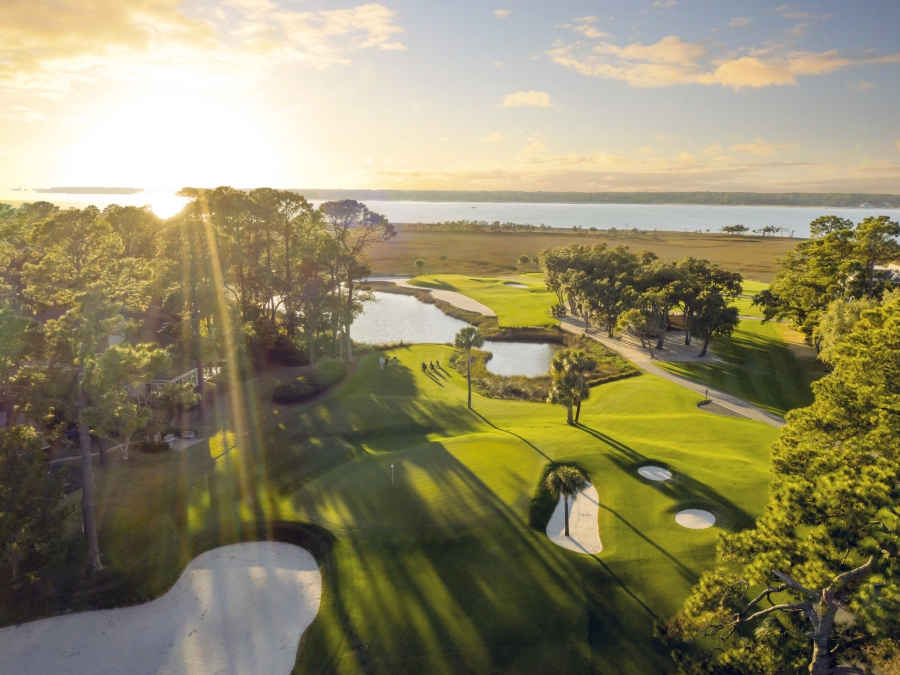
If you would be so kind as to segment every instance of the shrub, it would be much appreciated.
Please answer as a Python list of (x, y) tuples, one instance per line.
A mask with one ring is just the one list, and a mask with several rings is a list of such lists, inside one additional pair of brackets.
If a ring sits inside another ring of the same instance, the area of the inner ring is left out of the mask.
[(277, 386), (274, 390), (272, 398), (274, 403), (281, 404), (289, 404), (303, 401), (311, 397), (317, 393), (317, 389), (315, 384), (308, 376), (301, 376), (284, 384)]
[(275, 404), (289, 404), (303, 402), (339, 383), (346, 377), (347, 371), (345, 365), (339, 362), (326, 362), (315, 368), (311, 376), (302, 376), (276, 387), (273, 392), (272, 399)]
[(154, 441), (146, 442), (146, 441), (138, 444), (138, 450), (141, 452), (151, 454), (163, 452), (170, 449), (168, 443), (160, 441), (161, 442), (152, 442)]

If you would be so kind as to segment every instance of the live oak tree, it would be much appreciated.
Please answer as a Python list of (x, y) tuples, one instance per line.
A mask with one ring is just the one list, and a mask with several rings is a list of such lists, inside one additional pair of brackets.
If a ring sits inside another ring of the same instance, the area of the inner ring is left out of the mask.
[(108, 435), (119, 433), (123, 438), (123, 458), (127, 461), (129, 446), (132, 436), (149, 422), (152, 412), (149, 402), (149, 395), (144, 386), (156, 373), (167, 371), (171, 361), (169, 354), (155, 344), (147, 343), (134, 346), (126, 343), (111, 346), (101, 354), (88, 357), (85, 367), (84, 386), (89, 396), (90, 405), (86, 411), (87, 418), (96, 430)]
[(670, 636), (706, 638), (703, 655), (677, 649), (682, 665), (691, 672), (728, 673), (792, 673), (807, 670), (814, 675), (838, 675), (870, 672), (871, 649), (900, 636), (900, 445), (900, 300), (891, 300), (885, 306), (864, 311), (854, 330), (832, 348), (833, 372), (814, 385), (815, 400), (811, 407), (792, 411), (773, 449), (773, 477), (768, 505), (754, 528), (722, 537), (719, 550), (723, 566), (703, 576), (682, 613), (670, 628)]
[(28, 332), (30, 320), (9, 308), (0, 309), (0, 403), (8, 418), (8, 423), (12, 424), (14, 411), (13, 394), (15, 388), (14, 375), (18, 369), (29, 349)]
[(697, 358), (701, 358), (706, 355), (710, 342), (714, 336), (730, 336), (737, 327), (739, 323), (738, 309), (733, 306), (728, 306), (724, 297), (714, 290), (704, 290), (696, 297), (693, 315), (690, 324), (689, 332), (691, 336), (703, 340), (703, 346)]

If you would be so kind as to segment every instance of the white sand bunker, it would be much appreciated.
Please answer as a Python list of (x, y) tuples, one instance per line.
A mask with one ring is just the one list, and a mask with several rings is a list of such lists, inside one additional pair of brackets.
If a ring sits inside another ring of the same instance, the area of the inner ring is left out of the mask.
[(638, 469), (638, 473), (643, 477), (655, 481), (663, 481), (671, 479), (672, 473), (665, 468), (654, 466), (645, 466)]
[(514, 282), (505, 282), (504, 285), (510, 287), (525, 289), (529, 289), (529, 286), (525, 284)]
[(563, 497), (561, 496), (546, 529), (547, 535), (555, 544), (573, 551), (586, 554), (595, 554), (602, 551), (602, 543), (600, 537), (598, 521), (599, 503), (599, 497), (595, 488), (590, 484), (585, 490), (578, 494), (569, 506), (569, 521), (570, 537), (565, 537), (565, 517)]
[(195, 675), (264, 673), (268, 675), (287, 675), (294, 667), (300, 636), (317, 614), (321, 596), (321, 578), (312, 554), (296, 546), (274, 542), (254, 542), (228, 546), (205, 552), (190, 563), (172, 589), (158, 599), (135, 607), (81, 613), (52, 618), (0, 630), (0, 661), (3, 672), (30, 675), (65, 673), (69, 675)]
[(716, 521), (716, 517), (710, 512), (704, 510), (694, 509), (687, 509), (676, 514), (675, 519), (678, 524), (686, 528), (693, 529), (704, 529), (713, 526)]

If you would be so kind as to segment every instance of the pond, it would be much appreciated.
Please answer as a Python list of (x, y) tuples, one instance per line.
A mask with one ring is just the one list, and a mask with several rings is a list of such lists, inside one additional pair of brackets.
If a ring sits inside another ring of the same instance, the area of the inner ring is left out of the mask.
[[(375, 301), (366, 304), (364, 310), (355, 320), (351, 329), (351, 335), (355, 342), (370, 344), (397, 342), (414, 343), (452, 343), (457, 332), (468, 324), (445, 314), (435, 306), (423, 303), (411, 296), (390, 293), (374, 292)], [(547, 374), (552, 356), (562, 346), (554, 344), (486, 341), (483, 349), (493, 352), (493, 356), (487, 363), (488, 371), (500, 375), (524, 375), (530, 377)]]

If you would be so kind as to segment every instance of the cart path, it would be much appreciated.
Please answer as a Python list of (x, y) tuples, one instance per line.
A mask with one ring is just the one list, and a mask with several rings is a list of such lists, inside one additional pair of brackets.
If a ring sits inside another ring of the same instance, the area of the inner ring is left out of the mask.
[[(612, 339), (595, 332), (589, 332), (588, 336), (629, 360), (645, 371), (702, 395), (708, 394), (709, 399), (748, 418), (768, 424), (779, 429), (785, 425), (784, 419), (731, 394), (718, 390), (671, 373), (657, 366), (655, 360), (651, 360), (647, 351), (643, 349), (637, 349), (622, 340)], [(569, 332), (582, 334), (584, 330), (584, 324), (579, 319), (567, 318), (561, 322), (561, 327)]]

